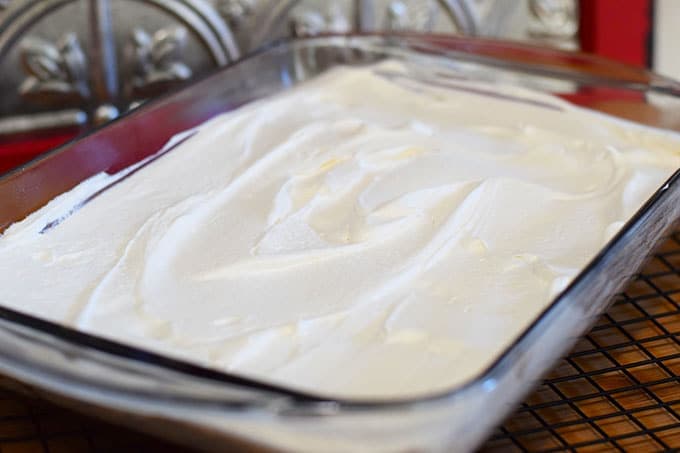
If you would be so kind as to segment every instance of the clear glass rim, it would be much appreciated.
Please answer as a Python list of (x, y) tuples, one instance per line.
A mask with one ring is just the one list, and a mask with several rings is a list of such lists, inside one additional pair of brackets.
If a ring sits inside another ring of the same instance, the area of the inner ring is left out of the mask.
[[(22, 172), (52, 155), (64, 152), (74, 143), (85, 140), (99, 129), (124, 121), (131, 116), (141, 114), (150, 106), (169, 99), (193, 85), (241, 63), (265, 53), (298, 46), (306, 47), (333, 46), (367, 46), (384, 51), (394, 50), (418, 53), (429, 53), (458, 61), (478, 63), (541, 76), (548, 76), (574, 81), (634, 90), (655, 91), (674, 96), (680, 96), (680, 86), (677, 82), (644, 70), (581, 53), (471, 38), (404, 33), (387, 35), (370, 34), (330, 35), (310, 38), (281, 40), (267, 45), (185, 87), (149, 102), (141, 107), (52, 150), (17, 168), (0, 176), (0, 182)], [(471, 379), (450, 389), (422, 396), (388, 399), (357, 399), (335, 398), (297, 390), (208, 368), (93, 335), (8, 308), (0, 306), (0, 319), (14, 325), (48, 335), (75, 346), (83, 347), (121, 359), (167, 369), (190, 378), (197, 378), (219, 385), (229, 384), (250, 390), (259, 390), (276, 397), (286, 397), (299, 406), (320, 403), (344, 410), (389, 409), (452, 398), (472, 387), (491, 378), (507, 361), (513, 350), (555, 310), (569, 301), (570, 295), (587, 279), (604, 266), (611, 256), (644, 221), (648, 211), (661, 202), (670, 187), (676, 185), (680, 176), (680, 169), (670, 177), (582, 270), (564, 290), (486, 367)], [(494, 48), (537, 52), (555, 57), (602, 65), (626, 67), (635, 78), (609, 78), (542, 64), (523, 64), (497, 56), (479, 55), (476, 47), (464, 48), (471, 43), (483, 47), (488, 44)], [(104, 387), (124, 393), (127, 389), (108, 382), (87, 381), (91, 385)], [(24, 365), (36, 367), (49, 373), (42, 364), (27, 361)], [(186, 397), (197, 404), (205, 402), (204, 398)], [(158, 392), (146, 396), (168, 397)], [(447, 44), (456, 44), (452, 49), (445, 48)]]

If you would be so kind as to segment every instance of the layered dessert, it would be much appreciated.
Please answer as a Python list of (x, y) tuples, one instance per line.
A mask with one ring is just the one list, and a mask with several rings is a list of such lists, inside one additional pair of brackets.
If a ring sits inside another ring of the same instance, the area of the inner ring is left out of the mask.
[(478, 376), (538, 316), (680, 165), (680, 139), (675, 135), (580, 109), (552, 96), (520, 88), (441, 76), (428, 78), (397, 62), (358, 68), (339, 67), (284, 92), (207, 121), (146, 164), (115, 175), (98, 174), (6, 230), (0, 241), (0, 303), (80, 330), (261, 381), (327, 396), (354, 398), (405, 398), (449, 390)]

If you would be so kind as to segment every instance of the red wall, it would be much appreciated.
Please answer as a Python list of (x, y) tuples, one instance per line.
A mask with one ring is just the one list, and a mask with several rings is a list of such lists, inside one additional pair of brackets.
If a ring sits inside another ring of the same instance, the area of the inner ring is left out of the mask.
[(650, 63), (650, 57), (653, 5), (653, 0), (580, 0), (580, 38), (582, 50), (587, 52), (596, 53), (610, 58), (637, 65), (646, 66)]

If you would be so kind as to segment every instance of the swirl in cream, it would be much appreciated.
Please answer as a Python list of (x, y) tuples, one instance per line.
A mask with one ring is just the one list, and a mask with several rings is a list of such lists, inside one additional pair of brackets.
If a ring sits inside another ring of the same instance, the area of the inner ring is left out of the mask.
[(0, 283), (4, 304), (88, 331), (235, 373), (322, 394), (351, 397), (405, 397), (448, 389), (477, 375), (529, 324), (680, 164), (680, 140), (675, 136), (578, 109), (556, 98), (522, 89), (464, 81), (423, 81), (411, 76), (407, 67), (391, 62), (361, 69), (339, 68), (284, 93), (212, 119), (175, 149), (101, 193), (43, 235), (38, 233), (51, 219), (60, 218), (113, 178), (103, 174), (92, 178), (9, 229), (0, 240)]

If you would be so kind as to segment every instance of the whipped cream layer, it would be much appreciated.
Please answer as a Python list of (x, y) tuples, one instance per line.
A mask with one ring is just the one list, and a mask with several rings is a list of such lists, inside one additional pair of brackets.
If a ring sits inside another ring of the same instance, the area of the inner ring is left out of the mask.
[[(582, 110), (551, 96), (517, 88), (444, 77), (417, 76), (414, 69), (392, 62), (364, 68), (337, 68), (285, 92), (217, 117), (201, 125), (194, 135), (144, 168), (127, 175), (96, 175), (7, 230), (0, 240), (0, 303), (89, 332), (248, 377), (330, 396), (383, 398), (416, 396), (449, 389), (478, 375), (521, 333), (669, 176), (680, 166), (680, 140), (674, 135)], [(118, 178), (123, 179), (85, 203), (89, 196)]]

